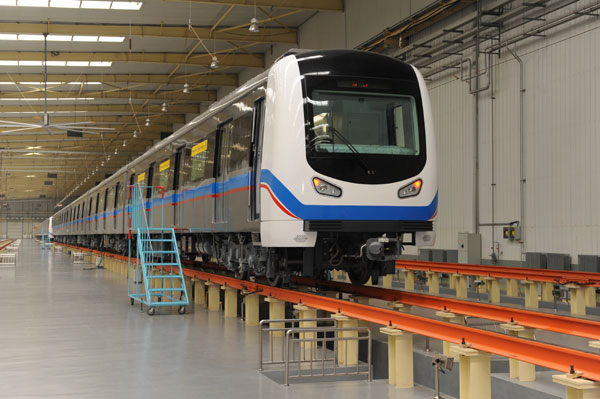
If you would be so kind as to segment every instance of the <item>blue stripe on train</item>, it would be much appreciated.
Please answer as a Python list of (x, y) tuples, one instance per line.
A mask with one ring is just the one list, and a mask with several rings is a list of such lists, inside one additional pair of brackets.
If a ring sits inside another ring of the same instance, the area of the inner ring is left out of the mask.
[[(434, 216), (437, 209), (437, 194), (428, 206), (365, 206), (359, 205), (355, 206), (349, 205), (306, 205), (300, 202), (274, 175), (270, 170), (261, 169), (261, 181), (269, 185), (273, 193), (278, 199), (291, 213), (304, 220), (429, 220)], [(212, 183), (192, 188), (180, 193), (174, 193), (167, 196), (163, 200), (154, 198), (152, 206), (159, 206), (163, 203), (167, 205), (172, 205), (188, 200), (193, 200), (200, 197), (219, 194), (247, 186), (249, 181), (249, 173), (230, 178), (224, 182)], [(94, 216), (94, 220), (106, 217), (111, 214), (116, 216), (130, 210), (129, 206), (110, 211)], [(67, 225), (78, 224), (81, 220), (66, 223)], [(146, 207), (150, 207), (150, 201), (146, 201)], [(83, 219), (88, 221), (92, 219), (88, 217)]]

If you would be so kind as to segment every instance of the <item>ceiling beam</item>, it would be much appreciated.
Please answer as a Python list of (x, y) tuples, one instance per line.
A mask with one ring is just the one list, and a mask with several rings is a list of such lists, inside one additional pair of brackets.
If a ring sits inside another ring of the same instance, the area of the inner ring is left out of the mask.
[[(57, 112), (62, 114), (71, 113), (84, 113), (92, 112), (115, 113), (123, 114), (124, 113), (131, 113), (133, 108), (139, 117), (145, 118), (149, 112), (159, 112), (161, 108), (160, 104), (137, 105), (117, 104), (94, 105), (86, 104), (84, 105), (48, 105), (47, 109), (50, 114)], [(0, 107), (0, 114), (32, 112), (44, 113), (44, 105), (7, 105)], [(198, 105), (190, 104), (191, 105), (180, 104), (168, 106), (168, 114), (199, 114), (200, 110)]]
[[(168, 38), (197, 39), (196, 35), (186, 26), (137, 25), (115, 24), (80, 24), (52, 23), (0, 23), (0, 32), (5, 33), (40, 34), (46, 33), (61, 35), (123, 36), (158, 37)], [(201, 40), (213, 39), (226, 41), (272, 43), (297, 44), (297, 34), (296, 29), (290, 29), (275, 27), (261, 27), (260, 32), (252, 33), (248, 29), (239, 27), (215, 34), (211, 27), (194, 27), (195, 32)]]
[[(81, 129), (85, 126), (93, 127), (95, 125), (108, 125), (112, 124), (135, 123), (132, 116), (96, 116), (92, 118), (79, 117), (76, 119), (73, 117), (53, 117), (49, 119), (52, 124), (57, 124), (77, 122), (80, 123), (89, 121), (89, 123), (76, 125)], [(159, 124), (167, 122), (170, 123), (185, 123), (185, 116), (178, 114), (172, 115), (166, 114), (156, 116), (153, 120), (155, 123)], [(12, 116), (8, 117), (3, 117), (2, 120), (36, 124), (41, 123), (41, 118), (37, 118), (28, 116)], [(6, 129), (4, 125), (0, 120), (0, 125)], [(145, 121), (140, 120), (140, 124)], [(141, 114), (140, 119), (144, 117)]]
[[(49, 74), (47, 78), (48, 82), (90, 82), (113, 83), (137, 83), (160, 84), (182, 84), (186, 82), (192, 86), (202, 85), (213, 86), (238, 86), (238, 74), (230, 74), (204, 73), (202, 74), (180, 74), (171, 76), (158, 74)], [(17, 74), (2, 73), (0, 76), (0, 82), (44, 82), (44, 74)]]
[[(150, 91), (140, 91), (135, 90), (131, 91), (109, 91), (105, 92), (93, 91), (82, 91), (79, 96), (83, 98), (108, 99), (140, 99), (144, 100), (177, 101), (179, 100), (187, 102), (212, 102), (217, 100), (216, 91), (210, 90), (193, 90), (189, 93), (185, 94), (180, 91), (164, 93), (154, 93)], [(44, 98), (43, 91), (22, 92), (14, 91), (1, 91), (0, 98)], [(73, 98), (78, 96), (75, 93), (65, 92), (48, 91), (48, 98)]]
[[(56, 55), (49, 54), (48, 61), (85, 61), (135, 63), (172, 64), (181, 64), (205, 66), (208, 67), (212, 61), (212, 56), (207, 53), (194, 53), (188, 58), (187, 53), (162, 53), (124, 52), (60, 52)], [(231, 54), (222, 54), (218, 54), (219, 62), (221, 67), (251, 67), (264, 68), (264, 54)], [(14, 51), (4, 51), (0, 53), (0, 60), (8, 61), (12, 60), (33, 61), (44, 61), (44, 53), (41, 51), (37, 52), (27, 51), (18, 52)]]
[(230, 5), (254, 7), (255, 6), (280, 8), (291, 9), (297, 9), (319, 11), (344, 11), (344, 5), (343, 0), (254, 0), (173, 0), (167, 0), (166, 1), (187, 2), (191, 1), (194, 3), (220, 5)]

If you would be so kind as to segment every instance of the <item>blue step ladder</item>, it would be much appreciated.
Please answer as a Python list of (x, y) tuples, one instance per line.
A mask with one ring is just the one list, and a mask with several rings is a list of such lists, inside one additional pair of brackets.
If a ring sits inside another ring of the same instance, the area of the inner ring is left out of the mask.
[(51, 247), (51, 243), (50, 234), (48, 233), (46, 233), (45, 229), (42, 229), (41, 244), (41, 249), (50, 249)]
[[(128, 210), (129, 222), (129, 257), (128, 294), (131, 299), (131, 305), (138, 301), (141, 307), (148, 306), (147, 313), (151, 316), (155, 314), (157, 307), (172, 306), (179, 306), (178, 312), (184, 315), (186, 307), (190, 304), (181, 265), (175, 233), (173, 228), (164, 228), (164, 188), (157, 186), (142, 186), (138, 183), (129, 187), (129, 196), (130, 202)], [(154, 207), (160, 208), (160, 220), (154, 221)], [(135, 260), (132, 262), (132, 239), (136, 243)], [(155, 197), (155, 191), (160, 191), (161, 195)], [(144, 192), (148, 198), (144, 198)]]

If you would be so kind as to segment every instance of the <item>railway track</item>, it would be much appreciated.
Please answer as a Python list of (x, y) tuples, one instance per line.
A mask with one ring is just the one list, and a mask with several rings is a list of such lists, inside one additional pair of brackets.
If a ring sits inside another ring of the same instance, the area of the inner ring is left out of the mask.
[[(451, 323), (444, 322), (414, 315), (291, 289), (274, 287), (256, 282), (241, 280), (214, 272), (223, 270), (215, 265), (186, 262), (188, 267), (182, 268), (185, 276), (297, 304), (301, 304), (330, 312), (341, 312), (350, 317), (368, 321), (384, 326), (391, 325), (403, 330), (432, 338), (459, 344), (464, 343), (472, 348), (568, 373), (572, 367), (586, 378), (600, 382), (600, 356), (587, 352)], [(432, 309), (452, 311), (464, 315), (503, 322), (514, 322), (534, 328), (593, 339), (600, 339), (600, 322), (590, 320), (474, 302), (369, 286), (357, 286), (345, 283), (316, 280), (294, 276), (292, 283), (391, 301), (396, 301), (409, 305)], [(127, 257), (107, 252), (92, 250), (97, 255), (112, 257), (122, 261), (128, 261)], [(197, 270), (198, 266), (211, 268), (213, 272)], [(64, 245), (82, 250), (91, 251), (86, 248)]]

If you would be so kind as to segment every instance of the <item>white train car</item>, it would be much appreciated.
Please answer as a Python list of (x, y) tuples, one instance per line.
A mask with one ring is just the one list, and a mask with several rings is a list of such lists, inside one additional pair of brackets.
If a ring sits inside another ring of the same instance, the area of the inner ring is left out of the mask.
[(54, 216), (53, 231), (56, 240), (123, 252), (127, 246), (127, 186), (138, 183), (165, 187), (165, 199), (152, 204), (165, 210), (165, 226), (175, 227), (183, 255), (216, 259), (243, 278), (249, 272), (266, 276), (272, 284), (278, 284), (293, 272), (315, 277), (332, 268), (347, 270), (353, 282), (360, 283), (394, 271), (394, 262), (405, 245), (432, 245), (434, 241), (433, 222), (437, 212), (437, 185), (435, 140), (428, 94), (421, 74), (411, 65), (382, 55), (352, 50), (295, 51), (282, 57), (267, 71), (240, 87), (194, 120), (70, 204)]

